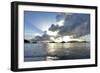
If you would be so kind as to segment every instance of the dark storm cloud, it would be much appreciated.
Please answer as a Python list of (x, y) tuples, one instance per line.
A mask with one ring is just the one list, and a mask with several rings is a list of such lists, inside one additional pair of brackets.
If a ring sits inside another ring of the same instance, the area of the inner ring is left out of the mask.
[(74, 33), (74, 37), (78, 37), (83, 36), (89, 34), (90, 34), (90, 28), (89, 23), (85, 22), (84, 23), (72, 31)]
[(59, 26), (57, 25), (52, 24), (50, 28), (48, 29), (51, 31), (55, 31), (59, 29)]
[(59, 33), (57, 34), (62, 35), (74, 35), (74, 37), (78, 37), (83, 36), (90, 33), (90, 15), (89, 14), (85, 14), (73, 13), (74, 14), (69, 14), (68, 16), (68, 13), (65, 17), (64, 21), (64, 25), (60, 27), (59, 28)]

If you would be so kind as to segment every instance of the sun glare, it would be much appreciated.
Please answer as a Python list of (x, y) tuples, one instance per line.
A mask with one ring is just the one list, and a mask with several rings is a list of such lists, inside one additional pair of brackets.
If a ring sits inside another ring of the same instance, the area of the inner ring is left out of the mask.
[(58, 31), (53, 32), (51, 31), (47, 31), (47, 34), (51, 36), (57, 36)]
[(63, 41), (67, 42), (72, 40), (71, 36), (64, 36), (63, 39)]
[(55, 42), (60, 42), (64, 41), (67, 42), (72, 40), (71, 36), (65, 36), (63, 37), (57, 37), (59, 38), (50, 37), (51, 40)]
[(65, 36), (56, 38), (53, 37), (56, 37), (58, 35), (58, 31), (53, 32), (51, 31), (47, 31), (47, 34), (51, 36), (50, 39), (55, 42), (61, 42), (65, 41), (63, 42), (73, 41), (71, 40), (76, 41), (80, 41), (80, 39), (71, 38), (73, 37), (71, 36), (67, 36), (69, 35)]

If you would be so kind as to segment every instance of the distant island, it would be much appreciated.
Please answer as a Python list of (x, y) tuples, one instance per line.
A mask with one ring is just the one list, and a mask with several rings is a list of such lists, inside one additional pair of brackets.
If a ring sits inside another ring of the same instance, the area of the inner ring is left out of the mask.
[(87, 41), (81, 41), (71, 40), (73, 41), (64, 42), (66, 41), (58, 42), (52, 41), (48, 43), (90, 43)]
[(24, 38), (24, 43), (30, 43), (30, 41), (25, 39)]
[(66, 43), (88, 43), (88, 41), (79, 41), (71, 40), (73, 41), (69, 41)]
[(24, 39), (24, 43), (37, 43), (37, 41), (33, 40), (32, 41)]
[(63, 42), (59, 42), (62, 43), (68, 43), (64, 41), (61, 41)]
[[(89, 43), (89, 41), (80, 41), (76, 40), (72, 40), (67, 42), (64, 41), (60, 42), (50, 41), (47, 43)], [(31, 41), (24, 39), (24, 43), (38, 43), (40, 41), (33, 40)], [(41, 42), (42, 42), (42, 41), (41, 40)]]

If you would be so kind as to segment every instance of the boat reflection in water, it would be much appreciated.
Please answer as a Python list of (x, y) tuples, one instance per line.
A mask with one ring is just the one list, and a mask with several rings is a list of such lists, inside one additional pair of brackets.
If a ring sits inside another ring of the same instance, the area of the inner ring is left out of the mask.
[(41, 61), (56, 60), (65, 60), (80, 59), (86, 59), (90, 58), (90, 43), (25, 43), (24, 48), (25, 46), (24, 51), (24, 61), (26, 62), (37, 61)]

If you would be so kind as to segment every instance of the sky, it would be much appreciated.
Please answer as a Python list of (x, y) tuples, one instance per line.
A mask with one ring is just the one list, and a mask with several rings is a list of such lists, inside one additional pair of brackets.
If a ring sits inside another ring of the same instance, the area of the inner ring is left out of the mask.
[[(88, 41), (90, 37), (90, 14), (74, 13), (68, 13), (52, 12), (45, 12), (29, 11), (24, 11), (24, 24), (25, 38), (28, 39), (34, 38), (37, 35), (42, 36), (44, 33), (44, 31), (50, 31), (54, 32), (57, 31), (58, 35), (62, 35), (64, 36), (69, 35), (73, 35), (74, 38), (78, 38), (85, 39), (85, 37)], [(56, 33), (51, 33), (54, 34)]]
[(31, 11), (24, 11), (24, 27), (25, 31), (24, 29), (25, 33), (25, 37), (28, 38), (32, 37), (32, 34), (34, 36), (35, 35), (39, 35), (44, 34), (42, 33), (46, 30), (48, 30), (48, 28), (52, 25), (50, 24), (55, 24), (56, 22), (56, 17), (57, 13), (51, 12), (37, 12), (33, 11), (35, 12)]

